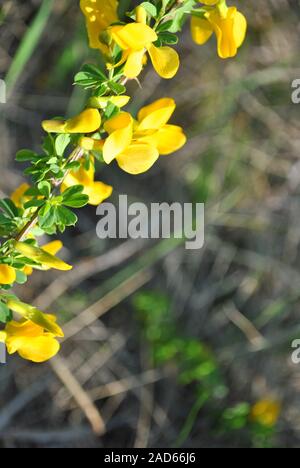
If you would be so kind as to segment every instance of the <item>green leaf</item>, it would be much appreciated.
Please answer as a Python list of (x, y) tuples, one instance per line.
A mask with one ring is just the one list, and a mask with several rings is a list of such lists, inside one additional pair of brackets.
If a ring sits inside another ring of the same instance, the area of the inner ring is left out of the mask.
[(39, 225), (43, 230), (51, 228), (55, 225), (57, 220), (56, 213), (57, 210), (56, 207), (52, 207), (49, 205), (44, 205), (46, 206), (40, 210), (39, 215)]
[(62, 228), (71, 226), (75, 226), (78, 220), (77, 216), (71, 211), (67, 208), (63, 206), (57, 206), (56, 209), (57, 224)]
[(108, 84), (109, 87), (115, 94), (120, 95), (125, 93), (126, 92), (126, 88), (125, 86), (115, 82), (113, 81), (108, 82)]
[(12, 314), (7, 306), (2, 302), (0, 302), (0, 322), (2, 323), (6, 323), (11, 320), (12, 316)]
[(53, 156), (55, 150), (54, 145), (54, 140), (52, 136), (51, 135), (47, 135), (44, 139), (43, 144), (43, 149), (47, 155), (52, 156)]
[(10, 199), (7, 198), (5, 199), (0, 200), (0, 207), (9, 218), (13, 218), (18, 217), (19, 213), (18, 210), (14, 204)]
[(45, 204), (44, 200), (42, 200), (34, 199), (29, 201), (24, 205), (25, 209), (28, 209), (34, 207), (38, 207), (38, 208), (42, 206), (43, 206), (44, 202)]
[(93, 65), (85, 65), (80, 72), (75, 75), (74, 82), (77, 85), (82, 86), (86, 88), (96, 88), (101, 87), (103, 83), (107, 82), (107, 78), (104, 73), (95, 66)]
[(24, 149), (17, 152), (16, 159), (19, 162), (26, 162), (31, 161), (37, 158), (37, 154), (32, 151)]
[(188, 14), (192, 11), (193, 7), (197, 4), (197, 0), (188, 0), (184, 2), (184, 4), (175, 11), (173, 19), (173, 23), (169, 30), (169, 32), (176, 33), (181, 30), (183, 26)]
[(79, 186), (74, 186), (69, 188), (63, 192), (63, 205), (68, 207), (75, 208), (80, 208), (88, 204), (89, 198), (88, 196), (82, 193), (83, 191), (83, 186), (77, 185)]
[(107, 91), (108, 87), (107, 88), (107, 84), (104, 84), (102, 85), (97, 89), (96, 90), (94, 93), (95, 96), (97, 97), (101, 97), (105, 95)]
[(177, 38), (176, 34), (172, 33), (166, 31), (159, 34), (159, 38), (162, 43), (163, 44), (172, 45), (176, 45), (178, 42), (178, 36)]
[(81, 194), (82, 195), (77, 195), (69, 199), (65, 202), (64, 201), (64, 206), (66, 206), (72, 208), (81, 208), (87, 205), (89, 201), (89, 197), (87, 195)]
[(100, 78), (103, 80), (107, 80), (107, 78), (105, 74), (96, 66), (92, 64), (87, 64), (82, 67), (82, 72), (86, 72), (85, 73), (95, 77)]
[(160, 32), (169, 31), (169, 30), (173, 25), (173, 21), (171, 20), (167, 21), (166, 21), (160, 24), (157, 29), (157, 32)]
[(63, 156), (65, 152), (66, 148), (67, 148), (71, 141), (71, 138), (69, 134), (62, 134), (58, 136), (57, 137), (55, 141), (55, 149), (58, 156)]
[(82, 194), (84, 187), (81, 185), (75, 185), (66, 189), (62, 194), (62, 200), (65, 201), (69, 199), (69, 197), (71, 197), (78, 194)]
[(157, 16), (157, 11), (156, 6), (149, 2), (142, 2), (140, 6), (144, 8), (151, 17), (156, 18)]
[(27, 275), (23, 272), (19, 270), (17, 270), (16, 273), (16, 283), (19, 284), (25, 284), (27, 281)]
[(71, 162), (67, 164), (66, 164), (65, 168), (66, 170), (75, 171), (75, 172), (79, 170), (81, 166), (81, 163), (78, 161), (75, 161)]
[(109, 102), (105, 110), (104, 116), (105, 114), (105, 119), (108, 120), (110, 119), (119, 113), (120, 109), (111, 102)]
[(38, 189), (41, 194), (42, 195), (48, 199), (51, 193), (51, 188), (52, 190), (51, 184), (47, 181), (43, 181), (38, 184)]

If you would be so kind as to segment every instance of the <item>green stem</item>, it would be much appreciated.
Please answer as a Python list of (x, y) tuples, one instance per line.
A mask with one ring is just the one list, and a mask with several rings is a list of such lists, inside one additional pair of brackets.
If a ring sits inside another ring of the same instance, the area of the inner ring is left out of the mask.
[(9, 92), (10, 93), (23, 71), (31, 57), (45, 29), (46, 24), (52, 11), (54, 0), (43, 0), (40, 8), (23, 39), (12, 62), (8, 72), (5, 78), (6, 85)]
[[(37, 225), (38, 221), (39, 213), (42, 207), (39, 207), (35, 212), (18, 235), (17, 234), (16, 240), (21, 242), (25, 240), (28, 235), (31, 231)], [(68, 159), (68, 163), (78, 161), (82, 157), (84, 152), (80, 147), (76, 147), (74, 151), (73, 151)], [(62, 184), (67, 176), (69, 172), (69, 170), (68, 169), (65, 173), (63, 178), (58, 180), (53, 181), (52, 185), (53, 185), (54, 190), (57, 190)]]
[(181, 447), (187, 439), (191, 432), (196, 421), (199, 412), (209, 398), (209, 395), (205, 390), (197, 399), (194, 404), (186, 420), (178, 438), (176, 442), (175, 443), (175, 447)]

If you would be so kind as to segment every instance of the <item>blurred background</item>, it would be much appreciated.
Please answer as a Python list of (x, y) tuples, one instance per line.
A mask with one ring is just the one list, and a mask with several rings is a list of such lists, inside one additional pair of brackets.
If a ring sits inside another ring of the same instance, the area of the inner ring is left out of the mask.
[[(45, 365), (32, 365), (13, 355), (0, 370), (0, 446), (6, 447), (297, 447), (300, 443), (300, 367), (292, 362), (292, 341), (300, 337), (300, 216), (299, 107), (291, 102), (291, 82), (300, 77), (299, 56), (299, 29), (300, 4), (298, 0), (256, 0), (255, 4), (237, 0), (233, 3), (246, 14), (249, 24), (247, 40), (234, 60), (223, 61), (217, 57), (215, 40), (200, 48), (192, 42), (188, 23), (180, 39), (181, 70), (173, 81), (162, 81), (150, 66), (142, 75), (142, 90), (134, 82), (129, 85), (132, 112), (161, 96), (175, 97), (178, 107), (172, 121), (183, 126), (190, 138), (185, 148), (173, 156), (161, 158), (152, 170), (145, 175), (132, 177), (120, 171), (116, 165), (100, 168), (98, 178), (115, 186), (113, 200), (126, 193), (131, 201), (158, 202), (206, 202), (206, 231), (205, 248), (188, 252), (179, 241), (99, 241), (96, 236), (97, 219), (94, 207), (83, 208), (77, 228), (62, 235), (65, 247), (63, 256), (75, 266), (71, 273), (34, 274), (27, 285), (16, 290), (23, 300), (58, 315), (66, 334), (60, 355)], [(24, 180), (21, 166), (14, 162), (15, 153), (22, 148), (39, 149), (42, 137), (41, 120), (59, 115), (72, 115), (81, 110), (86, 98), (85, 92), (72, 85), (74, 75), (84, 63), (97, 63), (98, 53), (88, 49), (84, 22), (76, 0), (0, 0), (0, 78), (6, 79), (8, 102), (0, 105), (0, 194), (7, 197)]]

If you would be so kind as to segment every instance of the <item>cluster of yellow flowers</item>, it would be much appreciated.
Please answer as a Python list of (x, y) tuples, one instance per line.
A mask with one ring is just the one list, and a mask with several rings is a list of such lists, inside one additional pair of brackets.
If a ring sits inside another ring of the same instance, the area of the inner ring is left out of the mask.
[[(55, 256), (63, 246), (58, 240), (39, 248), (31, 228), (39, 225), (42, 207), (45, 217), (50, 210), (63, 201), (64, 195), (74, 187), (82, 186), (82, 194), (91, 205), (99, 205), (112, 194), (112, 187), (102, 182), (95, 181), (95, 155), (99, 155), (102, 162), (108, 165), (115, 161), (121, 169), (130, 174), (136, 175), (148, 171), (161, 156), (170, 155), (184, 146), (186, 137), (181, 127), (169, 123), (176, 107), (175, 101), (171, 98), (162, 98), (139, 110), (137, 118), (122, 110), (131, 99), (122, 92), (128, 79), (137, 79), (143, 69), (149, 56), (155, 70), (164, 79), (172, 79), (179, 69), (180, 61), (178, 53), (164, 42), (168, 26), (172, 29), (173, 19), (190, 12), (192, 36), (197, 44), (204, 44), (215, 32), (218, 46), (218, 53), (221, 58), (234, 57), (244, 40), (246, 32), (246, 19), (235, 7), (228, 7), (225, 0), (204, 0), (199, 4), (190, 0), (166, 1), (164, 10), (156, 16), (142, 6), (138, 6), (130, 17), (132, 21), (123, 24), (118, 17), (118, 0), (80, 0), (80, 7), (86, 19), (90, 47), (99, 50), (106, 59), (109, 77), (100, 84), (101, 93), (96, 89), (85, 110), (73, 118), (66, 120), (48, 120), (43, 122), (42, 128), (55, 139), (64, 135), (74, 137), (75, 149), (67, 161), (71, 166), (65, 166), (64, 175), (57, 180), (54, 176), (41, 183), (50, 185), (49, 195), (43, 185), (42, 196), (34, 195), (32, 188), (25, 184), (18, 188), (11, 198), (15, 207), (30, 213), (32, 217), (7, 247), (5, 261), (0, 259), (0, 287), (13, 285), (20, 271), (27, 276), (32, 274), (33, 269), (45, 270), (51, 268), (67, 270), (72, 267)], [(5, 329), (0, 332), (0, 340), (6, 344), (9, 353), (18, 352), (22, 357), (35, 362), (42, 362), (54, 356), (59, 351), (59, 344), (56, 338), (64, 335), (55, 322), (55, 318), (4, 294), (5, 300), (2, 304), (13, 313), (22, 317), (21, 321), (8, 320)], [(188, 11), (182, 10), (186, 3), (193, 4), (195, 8)], [(18, 260), (27, 259), (29, 263), (22, 267), (18, 267)], [(110, 116), (106, 113), (110, 105), (113, 110)], [(172, 30), (167, 39), (175, 39)], [(61, 191), (61, 196), (56, 195), (58, 185)], [(67, 206), (79, 207), (77, 197), (76, 204)], [(14, 257), (9, 257), (13, 251)]]
[(237, 53), (238, 49), (243, 43), (245, 39), (247, 28), (247, 23), (246, 19), (242, 13), (238, 11), (236, 7), (228, 7), (225, 0), (202, 0), (202, 3), (208, 7), (203, 8), (203, 17), (192, 16), (191, 24), (192, 36), (195, 42), (200, 45), (205, 44), (215, 32), (217, 40), (218, 55), (224, 59), (234, 57)]

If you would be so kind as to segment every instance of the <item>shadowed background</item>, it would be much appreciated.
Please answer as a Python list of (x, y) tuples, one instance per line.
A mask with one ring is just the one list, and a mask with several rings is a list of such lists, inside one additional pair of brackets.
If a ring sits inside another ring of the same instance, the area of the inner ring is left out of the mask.
[[(142, 90), (134, 81), (128, 86), (132, 100), (129, 109), (134, 113), (142, 106), (163, 96), (176, 98), (177, 110), (172, 122), (183, 126), (189, 137), (187, 145), (175, 155), (161, 158), (152, 170), (142, 176), (132, 177), (120, 171), (116, 165), (100, 167), (98, 178), (114, 186), (113, 202), (121, 194), (127, 194), (130, 201), (159, 202), (206, 202), (206, 241), (203, 250), (189, 252), (178, 241), (99, 241), (96, 236), (97, 219), (94, 207), (80, 210), (78, 227), (63, 234), (64, 257), (75, 266), (68, 274), (53, 272), (33, 275), (27, 285), (16, 289), (22, 300), (36, 304), (45, 311), (56, 312), (65, 327), (66, 336), (60, 355), (50, 363), (38, 367), (13, 356), (0, 369), (0, 444), (4, 447), (208, 447), (300, 446), (300, 368), (291, 362), (292, 340), (300, 336), (300, 280), (299, 253), (300, 218), (299, 107), (291, 103), (291, 82), (300, 77), (299, 58), (299, 2), (295, 0), (256, 0), (255, 5), (240, 1), (234, 3), (247, 15), (249, 30), (246, 42), (235, 59), (223, 61), (217, 57), (215, 40), (200, 48), (192, 42), (187, 24), (180, 38), (181, 69), (172, 81), (162, 81), (149, 66), (141, 77)], [(22, 148), (39, 149), (42, 136), (41, 119), (78, 113), (86, 101), (86, 94), (72, 85), (74, 75), (84, 62), (97, 63), (98, 53), (88, 49), (84, 22), (77, 2), (70, 0), (0, 1), (0, 77), (7, 82), (8, 103), (0, 106), (0, 194), (7, 197), (23, 180), (21, 166), (14, 162), (15, 153)], [(250, 417), (251, 407), (258, 401), (266, 398), (281, 407), (279, 419), (268, 425), (259, 424)]]

